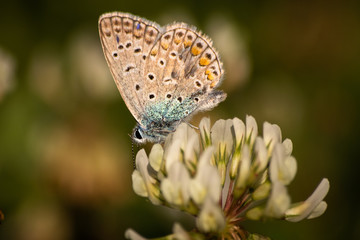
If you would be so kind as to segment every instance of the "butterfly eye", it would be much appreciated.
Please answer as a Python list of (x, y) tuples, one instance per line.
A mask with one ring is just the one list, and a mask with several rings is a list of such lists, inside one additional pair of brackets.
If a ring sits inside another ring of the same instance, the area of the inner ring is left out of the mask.
[(141, 140), (143, 138), (141, 134), (137, 128), (134, 133), (134, 136), (139, 140)]

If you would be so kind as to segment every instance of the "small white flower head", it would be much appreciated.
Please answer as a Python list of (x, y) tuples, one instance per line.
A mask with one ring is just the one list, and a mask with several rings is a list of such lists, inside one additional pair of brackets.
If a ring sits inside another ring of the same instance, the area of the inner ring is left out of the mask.
[[(256, 234), (251, 234), (241, 227), (240, 223), (248, 219), (255, 220), (280, 219), (295, 222), (320, 216), (326, 210), (327, 204), (323, 201), (329, 189), (329, 183), (327, 179), (323, 180), (311, 196), (303, 202), (292, 204), (287, 188), (295, 176), (297, 169), (296, 159), (292, 155), (293, 145), (290, 139), (282, 140), (282, 134), (279, 126), (265, 122), (262, 129), (263, 135), (259, 134), (257, 124), (253, 116), (247, 116), (245, 123), (237, 118), (217, 121), (211, 128), (209, 117), (201, 120), (198, 131), (184, 123), (180, 124), (176, 131), (168, 136), (163, 146), (157, 143), (153, 146), (148, 157), (143, 149), (138, 152), (136, 159), (136, 168), (132, 176), (134, 191), (140, 196), (148, 198), (153, 204), (158, 204), (181, 210), (196, 217), (196, 227), (194, 231), (187, 232), (177, 224), (173, 228), (173, 234), (163, 239), (268, 239)], [(145, 239), (131, 230), (127, 230), (126, 237), (132, 239)]]

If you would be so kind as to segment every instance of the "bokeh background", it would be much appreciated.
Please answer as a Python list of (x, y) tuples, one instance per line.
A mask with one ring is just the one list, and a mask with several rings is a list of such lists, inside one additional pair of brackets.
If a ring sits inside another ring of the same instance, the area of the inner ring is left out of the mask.
[(131, 227), (147, 237), (161, 236), (171, 232), (173, 222), (179, 221), (189, 230), (193, 223), (183, 214), (153, 205), (134, 194), (131, 188), (132, 158), (130, 134), (135, 122), (122, 100), (111, 77), (103, 55), (98, 35), (97, 20), (101, 13), (112, 11), (130, 12), (155, 21), (162, 25), (175, 21), (183, 21), (196, 26), (211, 37), (223, 60), (226, 73), (222, 87), (228, 94), (228, 99), (211, 112), (200, 114), (191, 121), (196, 125), (202, 116), (210, 116), (213, 123), (216, 119), (238, 117), (245, 120), (246, 114), (253, 115), (261, 128), (264, 121), (279, 124), (284, 136), (293, 140), (294, 154), (298, 162), (298, 173), (289, 190), (294, 202), (304, 200), (309, 196), (323, 177), (329, 178), (331, 186), (327, 199), (328, 209), (322, 217), (295, 224), (281, 221), (245, 223), (250, 231), (269, 236), (273, 239), (360, 239), (359, 179), (360, 73), (360, 5), (359, 1), (196, 1), (123, 1), (119, 0), (81, 1), (12, 0), (0, 2), (0, 208), (6, 216), (0, 227), (0, 240), (80, 240), (124, 239), (124, 230)]

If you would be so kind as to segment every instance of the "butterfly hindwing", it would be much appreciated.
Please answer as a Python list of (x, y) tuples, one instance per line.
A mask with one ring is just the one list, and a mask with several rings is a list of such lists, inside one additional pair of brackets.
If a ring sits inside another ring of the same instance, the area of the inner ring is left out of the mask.
[(223, 71), (221, 62), (217, 53), (212, 46), (211, 40), (199, 32), (183, 23), (176, 23), (166, 27), (166, 30), (161, 35), (151, 50), (144, 69), (148, 88), (147, 90), (151, 95), (144, 97), (150, 105), (159, 102), (166, 102), (167, 104), (164, 109), (163, 118), (172, 120), (176, 119), (180, 120), (199, 110), (209, 110), (225, 99), (226, 94), (220, 91), (214, 94), (214, 89), (221, 83)]

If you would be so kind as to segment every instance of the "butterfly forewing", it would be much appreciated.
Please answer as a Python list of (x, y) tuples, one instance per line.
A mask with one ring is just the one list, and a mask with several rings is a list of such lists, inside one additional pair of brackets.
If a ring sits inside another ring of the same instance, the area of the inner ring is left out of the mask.
[(105, 56), (113, 77), (122, 97), (128, 108), (137, 121), (141, 120), (144, 110), (143, 88), (145, 84), (142, 77), (144, 74), (144, 64), (160, 32), (160, 27), (154, 23), (144, 19), (125, 13), (114, 12), (101, 15), (99, 22), (99, 32), (102, 45)]

